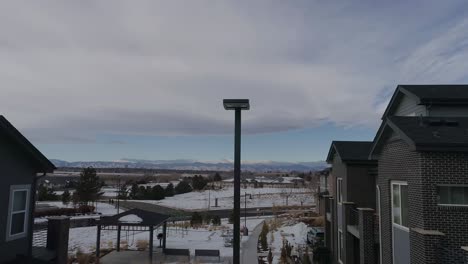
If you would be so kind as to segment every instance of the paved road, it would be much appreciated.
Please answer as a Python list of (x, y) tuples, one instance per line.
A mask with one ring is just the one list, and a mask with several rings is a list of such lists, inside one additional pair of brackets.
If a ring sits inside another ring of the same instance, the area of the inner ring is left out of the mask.
[(258, 239), (259, 235), (261, 232), (263, 224), (263, 220), (259, 225), (258, 224), (254, 230), (253, 230), (248, 239), (248, 240), (243, 243), (242, 244), (241, 261), (242, 259), (241, 263), (246, 264), (257, 263), (258, 261), (257, 253)]

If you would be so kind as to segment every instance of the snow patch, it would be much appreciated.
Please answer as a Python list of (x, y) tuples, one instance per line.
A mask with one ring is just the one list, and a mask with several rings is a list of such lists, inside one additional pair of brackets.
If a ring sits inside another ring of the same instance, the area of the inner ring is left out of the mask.
[(129, 214), (131, 215), (127, 215), (120, 218), (119, 219), (118, 221), (124, 223), (140, 223), (144, 221), (141, 218), (134, 214)]

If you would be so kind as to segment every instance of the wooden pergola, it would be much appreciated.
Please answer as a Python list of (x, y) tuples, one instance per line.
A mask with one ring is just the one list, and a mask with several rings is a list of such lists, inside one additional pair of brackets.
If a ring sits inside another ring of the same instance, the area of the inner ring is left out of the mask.
[(116, 250), (120, 252), (120, 240), (122, 231), (149, 231), (149, 256), (152, 260), (153, 254), (153, 246), (154, 230), (163, 225), (163, 239), (162, 247), (166, 249), (167, 221), (173, 221), (169, 215), (138, 209), (131, 209), (131, 210), (112, 216), (106, 217), (102, 217), (97, 223), (96, 257), (99, 258), (100, 254), (100, 246), (101, 230), (113, 230), (117, 231), (117, 243)]

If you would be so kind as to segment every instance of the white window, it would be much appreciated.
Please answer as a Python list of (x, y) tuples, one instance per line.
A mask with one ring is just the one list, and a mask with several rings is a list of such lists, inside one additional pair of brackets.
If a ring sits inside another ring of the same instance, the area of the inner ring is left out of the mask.
[(406, 182), (392, 182), (391, 186), (392, 188), (392, 221), (394, 226), (401, 227), (406, 230), (408, 227), (408, 187)]
[(342, 230), (338, 229), (338, 259), (341, 264), (342, 262), (342, 254), (344, 250), (344, 246), (343, 235)]
[(7, 241), (25, 237), (27, 233), (28, 218), (29, 202), (30, 189), (30, 185), (11, 185), (10, 190), (9, 209), (8, 214), (6, 239)]
[(445, 185), (447, 186), (441, 185), (443, 186), (438, 186), (438, 203), (439, 205), (462, 206), (468, 206), (468, 185)]
[(343, 200), (342, 191), (342, 178), (337, 178), (337, 194), (338, 204), (341, 204)]

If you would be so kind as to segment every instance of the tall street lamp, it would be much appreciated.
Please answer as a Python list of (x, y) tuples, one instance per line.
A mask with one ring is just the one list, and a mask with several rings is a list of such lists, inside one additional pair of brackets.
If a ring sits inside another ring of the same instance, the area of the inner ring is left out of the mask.
[(241, 110), (249, 110), (250, 108), (249, 99), (224, 99), (223, 103), (225, 110), (235, 110), (235, 121), (234, 164), (234, 207), (233, 216), (234, 220), (233, 237), (233, 264), (240, 264), (240, 193), (241, 151)]

